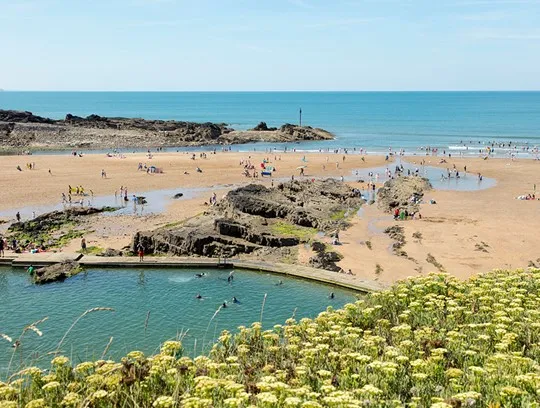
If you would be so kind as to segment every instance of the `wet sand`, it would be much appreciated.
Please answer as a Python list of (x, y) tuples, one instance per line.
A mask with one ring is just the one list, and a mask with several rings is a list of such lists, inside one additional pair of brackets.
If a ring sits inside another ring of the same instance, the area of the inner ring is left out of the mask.
[[(516, 196), (533, 192), (535, 182), (540, 188), (540, 162), (531, 160), (510, 161), (505, 159), (452, 158), (439, 165), (439, 158), (425, 157), (427, 165), (441, 167), (441, 172), (455, 163), (460, 172), (466, 164), (469, 178), (479, 172), (498, 181), (495, 187), (479, 191), (429, 191), (424, 198), (436, 200), (436, 205), (425, 204), (421, 206), (422, 220), (396, 222), (373, 206), (365, 205), (360, 216), (354, 217), (352, 227), (339, 235), (343, 244), (334, 248), (345, 257), (339, 265), (362, 278), (391, 282), (409, 276), (437, 271), (436, 263), (445, 270), (461, 278), (496, 268), (527, 267), (530, 261), (538, 265), (540, 241), (540, 201), (519, 201)], [(0, 157), (1, 179), (0, 218), (12, 221), (17, 210), (23, 207), (60, 204), (62, 192), (67, 192), (67, 186), (83, 185), (86, 191), (92, 190), (95, 196), (114, 196), (114, 192), (127, 185), (129, 193), (165, 189), (208, 188), (200, 196), (173, 201), (160, 213), (135, 216), (129, 215), (94, 217), (89, 227), (88, 244), (119, 249), (128, 244), (136, 230), (153, 228), (194, 216), (204, 211), (206, 201), (215, 187), (219, 197), (233, 186), (254, 181), (242, 175), (241, 159), (250, 159), (258, 171), (262, 158), (269, 158), (276, 170), (274, 180), (299, 176), (298, 166), (307, 165), (307, 176), (351, 177), (354, 169), (376, 167), (385, 165), (383, 156), (367, 156), (363, 162), (359, 155), (347, 155), (344, 162), (341, 154), (307, 154), (225, 153), (219, 152), (202, 159), (196, 153), (196, 160), (191, 160), (191, 154), (173, 153), (158, 153), (150, 160), (142, 153), (128, 154), (126, 158), (110, 158), (103, 155), (87, 155), (81, 158), (68, 155), (56, 156), (20, 156)], [(381, 231), (394, 224), (403, 225), (407, 242), (403, 248), (409, 259), (397, 256), (391, 252), (392, 240)], [(163, 168), (164, 174), (150, 174), (136, 169), (139, 162)], [(309, 250), (300, 248), (299, 262), (308, 262)], [(78, 250), (79, 241), (75, 240), (64, 251)], [(419, 162), (424, 156), (404, 157), (410, 163)], [(35, 162), (36, 170), (26, 170), (25, 162)], [(259, 179), (254, 182), (270, 185), (270, 178)], [(106, 170), (107, 178), (101, 178), (101, 169)], [(430, 264), (426, 259), (430, 253), (434, 259)], [(358, 182), (349, 182), (356, 187), (362, 187)], [(198, 174), (195, 167), (199, 167), (204, 171)], [(15, 168), (21, 165), (22, 173)], [(393, 170), (395, 162), (388, 165)]]

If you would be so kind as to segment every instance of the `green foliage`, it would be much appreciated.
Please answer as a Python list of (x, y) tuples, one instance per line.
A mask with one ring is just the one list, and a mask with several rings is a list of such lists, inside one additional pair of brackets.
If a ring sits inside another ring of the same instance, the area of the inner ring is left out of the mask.
[(60, 247), (60, 248), (66, 245), (72, 240), (74, 239), (83, 237), (83, 236), (89, 232), (82, 230), (76, 230), (70, 229), (65, 233), (61, 235), (56, 239), (53, 242), (51, 246), (56, 247)]
[(310, 240), (316, 235), (317, 231), (315, 228), (311, 228), (299, 226), (289, 223), (280, 221), (275, 223), (271, 225), (271, 231), (274, 235), (292, 237), (298, 238), (301, 241), (305, 242)]
[(239, 329), (235, 335), (224, 331), (208, 356), (182, 357), (182, 344), (176, 341), (163, 343), (160, 354), (149, 358), (139, 351), (131, 352), (119, 362), (107, 361), (85, 362), (72, 367), (67, 357), (55, 357), (48, 372), (32, 367), (13, 375), (7, 383), (0, 383), (0, 407), (59, 407), (241, 407), (405, 407), (409, 408), (496, 407), (538, 407), (540, 399), (540, 269), (531, 269), (526, 271), (497, 271), (460, 281), (446, 274), (432, 274), (402, 281), (386, 291), (372, 294), (339, 310), (329, 308), (314, 319), (290, 319), (270, 330), (263, 330), (259, 322)]
[(94, 255), (102, 253), (104, 250), (104, 248), (97, 246), (88, 246), (86, 249), (86, 251), (80, 250), (76, 252), (81, 253), (83, 253), (89, 255)]

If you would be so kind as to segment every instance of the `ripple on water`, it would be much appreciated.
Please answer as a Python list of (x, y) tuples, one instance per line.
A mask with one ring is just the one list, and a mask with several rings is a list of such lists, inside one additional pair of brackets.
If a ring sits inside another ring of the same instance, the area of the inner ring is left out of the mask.
[[(106, 357), (119, 358), (135, 348), (151, 354), (155, 352), (163, 341), (182, 335), (187, 354), (201, 354), (203, 342), (207, 346), (225, 329), (232, 330), (259, 320), (264, 297), (267, 293), (263, 316), (264, 327), (270, 328), (275, 324), (281, 324), (294, 314), (297, 318), (314, 317), (328, 306), (340, 307), (356, 299), (352, 292), (311, 282), (275, 275), (236, 270), (232, 284), (226, 281), (230, 271), (191, 269), (91, 269), (64, 282), (40, 286), (32, 285), (26, 273), (20, 269), (0, 268), (0, 301), (1, 331), (16, 338), (24, 326), (47, 316), (49, 320), (39, 325), (44, 334), (41, 338), (30, 332), (24, 336), (25, 363), (37, 363), (46, 365), (50, 357), (47, 353), (55, 350), (61, 338), (78, 316), (86, 310), (96, 307), (113, 307), (115, 312), (100, 311), (88, 314), (80, 320), (67, 337), (61, 349), (76, 362), (94, 358), (100, 358), (112, 336), (113, 340)], [(0, 345), (0, 371), (5, 370), (13, 350), (7, 342)], [(195, 273), (205, 272), (209, 274), (202, 279), (195, 278)], [(223, 302), (227, 302), (228, 307), (221, 310), (212, 318)], [(234, 295), (242, 303), (236, 304), (231, 301)], [(204, 296), (202, 301), (195, 298), (197, 292)], [(335, 292), (335, 299), (328, 299), (330, 292)], [(284, 285), (275, 285), (281, 279)]]

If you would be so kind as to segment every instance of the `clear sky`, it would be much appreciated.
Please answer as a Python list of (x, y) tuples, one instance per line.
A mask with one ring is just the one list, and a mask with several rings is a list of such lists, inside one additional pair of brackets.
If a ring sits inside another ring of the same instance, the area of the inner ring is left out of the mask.
[(540, 90), (540, 0), (98, 0), (0, 0), (0, 35), (2, 46), (0, 61), (0, 88), (9, 90), (284, 90)]

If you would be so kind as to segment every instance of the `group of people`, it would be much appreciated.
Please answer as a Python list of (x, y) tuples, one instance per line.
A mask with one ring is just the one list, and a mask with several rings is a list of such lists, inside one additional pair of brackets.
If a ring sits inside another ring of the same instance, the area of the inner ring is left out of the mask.
[[(393, 215), (395, 221), (396, 220), (400, 220), (402, 221), (410, 219), (415, 219), (417, 216), (419, 220), (420, 219), (423, 218), (421, 214), (417, 212), (409, 212), (408, 209), (401, 208), (395, 208)], [(417, 199), (412, 197), (411, 200), (415, 200)]]
[(9, 241), (4, 237), (0, 237), (0, 256), (3, 257), (5, 256), (5, 250), (10, 250), (16, 253), (24, 253), (22, 252), (37, 253), (46, 252), (47, 248), (43, 242), (37, 243), (25, 240), (26, 241), (20, 241), (14, 238)]

